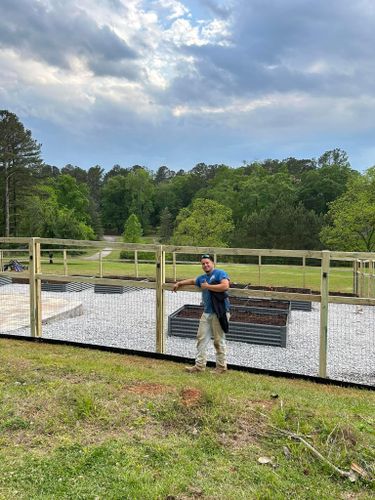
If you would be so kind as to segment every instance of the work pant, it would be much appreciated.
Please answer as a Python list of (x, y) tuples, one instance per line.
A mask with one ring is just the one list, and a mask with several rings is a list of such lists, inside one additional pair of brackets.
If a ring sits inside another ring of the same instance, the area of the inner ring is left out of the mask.
[[(226, 351), (225, 334), (220, 325), (217, 315), (214, 313), (203, 313), (200, 320), (197, 336), (197, 348), (196, 365), (201, 368), (205, 368), (207, 361), (207, 349), (212, 336), (214, 341), (214, 345), (216, 352), (216, 366), (219, 367), (226, 368)], [(229, 321), (230, 314), (226, 313)]]

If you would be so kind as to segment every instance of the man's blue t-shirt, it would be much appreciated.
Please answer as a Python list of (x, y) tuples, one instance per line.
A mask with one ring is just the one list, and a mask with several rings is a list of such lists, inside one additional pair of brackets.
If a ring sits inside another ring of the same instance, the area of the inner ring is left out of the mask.
[[(211, 284), (219, 284), (224, 279), (230, 279), (226, 272), (220, 269), (213, 269), (212, 273), (206, 274), (206, 273), (202, 275), (197, 277), (195, 283), (197, 287), (201, 287), (201, 284), (205, 281)], [(212, 303), (210, 291), (205, 288), (202, 292), (202, 297), (204, 308), (204, 313), (214, 313), (213, 305)], [(230, 307), (228, 298), (226, 298), (225, 301), (226, 310), (229, 311), (229, 307)]]

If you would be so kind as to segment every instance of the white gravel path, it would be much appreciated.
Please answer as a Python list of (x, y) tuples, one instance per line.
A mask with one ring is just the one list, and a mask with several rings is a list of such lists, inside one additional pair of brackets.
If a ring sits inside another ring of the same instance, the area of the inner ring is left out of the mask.
[[(155, 352), (155, 291), (146, 289), (122, 294), (95, 294), (92, 288), (78, 293), (62, 293), (42, 292), (43, 297), (63, 296), (73, 302), (81, 301), (84, 309), (84, 315), (43, 325), (43, 337), (86, 343), (104, 345), (151, 352)], [(361, 307), (332, 303), (329, 307), (328, 345), (328, 376), (333, 379), (360, 383), (375, 386), (375, 307), (365, 306)], [(292, 311), (290, 315), (287, 344), (286, 348), (262, 346), (236, 342), (228, 342), (228, 363), (244, 366), (317, 376), (319, 363), (319, 304), (314, 302), (312, 312)], [(184, 304), (200, 304), (200, 294), (188, 292), (166, 292), (166, 314), (170, 314)], [(167, 336), (167, 354), (193, 358), (195, 354), (195, 340)], [(15, 301), (19, 294), (28, 294), (28, 285), (7, 285), (0, 288), (0, 314), (6, 313), (1, 307), (1, 294), (15, 293)], [(13, 334), (29, 336), (29, 327), (8, 332)], [(210, 346), (209, 359), (214, 361), (214, 348)]]

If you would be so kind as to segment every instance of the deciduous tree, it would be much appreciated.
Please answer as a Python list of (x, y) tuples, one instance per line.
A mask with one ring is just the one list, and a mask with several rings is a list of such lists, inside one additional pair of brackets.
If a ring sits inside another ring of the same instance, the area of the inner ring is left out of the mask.
[(174, 243), (181, 245), (204, 246), (214, 246), (223, 247), (228, 246), (231, 233), (234, 228), (231, 209), (213, 200), (205, 199), (195, 199), (190, 207), (182, 209), (177, 218), (177, 226), (173, 236)]
[(330, 204), (327, 216), (327, 225), (321, 230), (321, 239), (330, 249), (346, 251), (364, 251), (373, 252), (375, 249), (375, 166), (367, 170), (364, 175), (352, 179), (349, 184), (347, 191)]

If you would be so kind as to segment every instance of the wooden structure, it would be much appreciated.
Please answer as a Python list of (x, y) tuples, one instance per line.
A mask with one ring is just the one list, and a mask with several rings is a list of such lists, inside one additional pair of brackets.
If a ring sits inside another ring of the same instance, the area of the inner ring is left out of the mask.
[[(155, 282), (140, 281), (128, 279), (105, 278), (105, 264), (114, 260), (102, 260), (102, 250), (109, 245), (107, 241), (92, 241), (34, 238), (0, 238), (0, 276), (14, 276), (14, 273), (3, 272), (4, 258), (9, 256), (10, 252), (28, 254), (29, 268), (27, 272), (16, 273), (18, 277), (28, 277), (30, 285), (30, 314), (31, 336), (36, 337), (42, 336), (41, 307), (41, 280), (53, 280), (57, 282), (82, 282), (100, 285), (110, 285), (154, 289), (156, 294), (156, 352), (165, 353), (166, 340), (165, 292), (173, 290), (173, 284), (166, 282), (166, 255), (171, 256), (174, 280), (178, 275), (178, 254), (189, 254), (197, 256), (204, 253), (209, 253), (215, 256), (215, 261), (224, 256), (245, 256), (257, 259), (258, 279), (260, 284), (264, 257), (291, 258), (301, 259), (303, 284), (306, 285), (306, 275), (307, 259), (313, 259), (321, 262), (321, 280), (319, 294), (314, 295), (258, 290), (234, 289), (229, 290), (230, 295), (245, 297), (256, 297), (290, 301), (300, 300), (320, 303), (320, 329), (319, 374), (322, 378), (327, 376), (328, 303), (338, 303), (375, 306), (375, 253), (287, 250), (231, 248), (192, 247), (184, 246), (138, 244), (111, 242), (111, 249), (134, 252), (134, 264), (135, 278), (139, 278), (139, 252), (146, 252), (155, 254)], [(342, 261), (351, 262), (353, 267), (353, 291), (358, 297), (334, 296), (328, 293), (332, 261)], [(98, 251), (98, 276), (69, 275), (69, 252), (90, 248)], [(56, 245), (54, 263), (63, 262), (63, 274), (42, 273), (43, 253)], [(7, 244), (20, 246), (18, 250), (3, 248)], [(194, 287), (186, 287), (186, 290), (199, 291)], [(57, 257), (58, 252), (62, 254), (62, 259)], [(49, 249), (41, 248), (45, 244)]]

